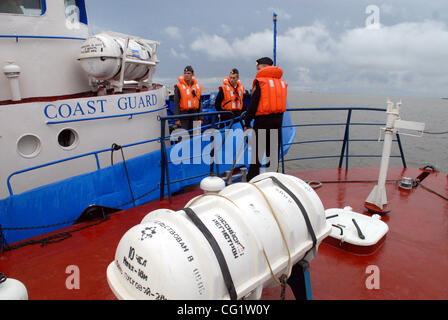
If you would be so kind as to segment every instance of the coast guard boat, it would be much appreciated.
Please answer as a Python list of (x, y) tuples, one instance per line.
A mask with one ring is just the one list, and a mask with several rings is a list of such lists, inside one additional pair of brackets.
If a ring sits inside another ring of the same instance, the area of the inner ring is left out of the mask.
[[(1, 73), (0, 80), (0, 145), (2, 149), (0, 176), (0, 224), (7, 242), (11, 243), (73, 223), (87, 207), (94, 205), (123, 209), (156, 199), (160, 188), (161, 149), (169, 150), (170, 141), (166, 142), (171, 120), (159, 121), (172, 110), (168, 88), (152, 82), (152, 78), (158, 64), (157, 50), (159, 42), (112, 32), (89, 36), (86, 5), (84, 1), (35, 0), (22, 2), (9, 1), (0, 12)], [(189, 167), (175, 165), (170, 175), (184, 181), (168, 183), (169, 192), (175, 192), (190, 184), (198, 183), (200, 178), (188, 179), (188, 173), (194, 173), (198, 176), (208, 173), (210, 166), (199, 163)], [(203, 95), (204, 111), (214, 111), (209, 103), (211, 95)]]
[[(158, 42), (128, 36), (109, 33), (89, 37), (85, 1), (24, 1), (17, 14), (0, 12), (1, 46), (0, 61), (2, 69), (0, 80), (0, 144), (2, 148), (0, 178), (0, 206), (2, 226), (26, 227), (48, 225), (73, 219), (87, 206), (98, 201), (111, 205), (113, 179), (107, 178), (101, 173), (89, 175), (118, 161), (117, 152), (114, 159), (105, 149), (110, 149), (113, 143), (120, 145), (136, 144), (125, 151), (128, 160), (149, 153), (161, 147), (155, 143), (137, 144), (142, 141), (150, 140), (160, 135), (160, 127), (156, 116), (166, 115), (166, 87), (152, 83), (152, 76), (158, 63), (157, 54)], [(16, 241), (28, 236), (31, 230), (21, 232), (5, 232), (7, 241)], [(80, 177), (67, 184), (58, 182), (74, 177)], [(35, 228), (33, 233), (49, 231)]]
[[(217, 165), (193, 160), (203, 154), (204, 141), (192, 139), (193, 154), (188, 164), (176, 165), (169, 154), (174, 145), (170, 143), (170, 101), (166, 87), (151, 82), (158, 62), (157, 53), (158, 42), (110, 32), (89, 36), (87, 30), (87, 14), (84, 1), (28, 0), (17, 10), (0, 12), (0, 61), (4, 77), (0, 77), (0, 140), (2, 165), (0, 169), (0, 299), (275, 299), (447, 299), (446, 276), (448, 198), (442, 194), (448, 192), (448, 176), (431, 168), (407, 168), (398, 130), (423, 131), (423, 124), (402, 121), (399, 117), (400, 104), (388, 103), (386, 108), (289, 108), (288, 112), (347, 112), (347, 122), (329, 124), (345, 126), (344, 138), (312, 141), (294, 141), (295, 128), (325, 124), (293, 124), (287, 112), (284, 121), (281, 153), (282, 173), (266, 172), (245, 183), (243, 165), (239, 175), (231, 175), (237, 163)], [(383, 112), (387, 120), (383, 125), (384, 144), (381, 167), (348, 168), (349, 152), (350, 141), (350, 126), (367, 124), (352, 122), (351, 116), (357, 112)], [(340, 155), (313, 156), (306, 159), (339, 158), (339, 167), (286, 173), (284, 162), (302, 160), (286, 158), (286, 151), (295, 145), (321, 142), (343, 143)], [(395, 140), (404, 166), (389, 168), (388, 161)], [(203, 103), (212, 100), (212, 96), (205, 96)]]

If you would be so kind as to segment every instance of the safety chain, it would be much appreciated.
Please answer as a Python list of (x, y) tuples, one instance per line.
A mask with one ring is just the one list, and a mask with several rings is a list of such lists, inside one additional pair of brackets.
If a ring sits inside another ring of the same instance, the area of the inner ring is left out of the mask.
[(69, 220), (71, 221), (67, 221), (49, 225), (38, 226), (26, 227), (1, 227), (0, 229), (5, 230), (26, 230), (39, 229), (50, 228), (56, 226), (72, 223), (73, 223), (77, 220)]
[(9, 251), (13, 250), (29, 245), (40, 244), (41, 248), (49, 244), (57, 243), (62, 241), (71, 237), (73, 233), (98, 225), (110, 219), (111, 216), (105, 215), (102, 220), (82, 227), (73, 229), (68, 231), (59, 233), (46, 237), (35, 240), (34, 239), (25, 241), (11, 246), (7, 246), (5, 249)]

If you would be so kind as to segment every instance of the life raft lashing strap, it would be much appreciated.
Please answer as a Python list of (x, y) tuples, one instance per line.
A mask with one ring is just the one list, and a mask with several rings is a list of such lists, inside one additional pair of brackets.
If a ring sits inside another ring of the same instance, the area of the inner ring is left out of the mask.
[(201, 232), (209, 243), (216, 257), (220, 267), (224, 280), (226, 286), (228, 290), (229, 294), (231, 300), (237, 300), (237, 295), (233, 281), (226, 261), (223, 253), (216, 240), (212, 234), (209, 230), (192, 209), (187, 207), (182, 209), (187, 215), (190, 219)]
[(307, 252), (307, 253), (315, 248), (315, 247), (317, 243), (317, 239), (310, 220), (307, 212), (300, 200), (295, 196), (293, 192), (288, 189), (285, 185), (276, 178), (272, 176), (270, 177), (269, 177), (272, 181), (289, 195), (294, 201), (300, 209), (301, 212), (303, 216), (309, 233), (310, 233), (313, 244), (312, 248)]

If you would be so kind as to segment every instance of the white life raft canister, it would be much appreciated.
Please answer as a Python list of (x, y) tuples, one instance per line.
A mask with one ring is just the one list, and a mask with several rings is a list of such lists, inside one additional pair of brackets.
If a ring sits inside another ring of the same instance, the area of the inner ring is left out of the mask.
[(15, 279), (10, 278), (6, 278), (3, 274), (0, 274), (0, 300), (28, 300), (28, 294), (25, 285), (21, 282)]
[[(90, 76), (100, 80), (118, 80), (122, 64), (123, 53), (126, 49), (127, 39), (106, 33), (101, 33), (88, 38), (82, 45), (79, 60), (84, 71)], [(127, 51), (124, 56), (132, 61), (141, 62), (140, 64), (133, 63), (125, 65), (124, 76), (124, 80), (138, 80), (145, 77), (148, 73), (156, 64), (153, 58), (154, 54), (152, 48), (142, 41), (133, 39), (129, 39)]]
[(263, 288), (276, 286), (281, 275), (289, 276), (293, 265), (303, 259), (310, 261), (315, 255), (320, 242), (331, 232), (331, 225), (326, 221), (323, 204), (313, 189), (303, 181), (295, 177), (276, 173), (264, 173), (252, 179), (250, 183), (238, 183), (228, 186), (218, 193), (206, 193), (191, 200), (184, 209), (175, 212), (168, 209), (159, 209), (148, 214), (141, 223), (128, 230), (119, 242), (114, 259), (107, 268), (107, 280), (114, 294), (120, 299), (223, 299), (260, 298)]

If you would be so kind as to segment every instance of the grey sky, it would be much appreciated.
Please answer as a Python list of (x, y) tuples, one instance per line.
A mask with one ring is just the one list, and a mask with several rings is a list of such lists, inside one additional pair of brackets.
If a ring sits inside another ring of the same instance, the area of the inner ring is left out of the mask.
[[(198, 79), (204, 86), (213, 88), (219, 86), (222, 78), (234, 67), (239, 68), (244, 85), (249, 88), (255, 73), (255, 60), (263, 55), (272, 56), (272, 12), (278, 13), (278, 65), (284, 69), (284, 76), (293, 91), (356, 93), (386, 95), (443, 97), (448, 96), (448, 2), (440, 0), (425, 1), (419, 0), (371, 1), (353, 0), (239, 0), (216, 1), (196, 0), (187, 2), (134, 0), (125, 2), (114, 0), (104, 1), (92, 0), (88, 2), (90, 25), (93, 33), (109, 30), (135, 35), (162, 42), (158, 56), (161, 62), (154, 79), (172, 87), (185, 65), (191, 64), (194, 68)], [(377, 19), (373, 20), (374, 12), (365, 13), (369, 4), (379, 8)]]

